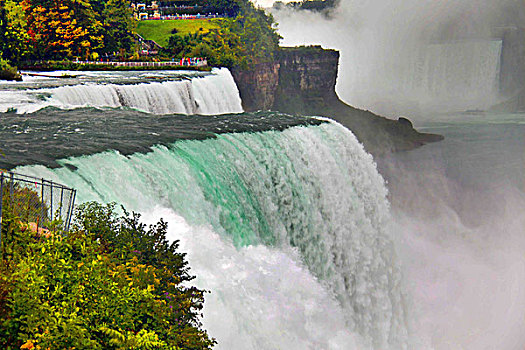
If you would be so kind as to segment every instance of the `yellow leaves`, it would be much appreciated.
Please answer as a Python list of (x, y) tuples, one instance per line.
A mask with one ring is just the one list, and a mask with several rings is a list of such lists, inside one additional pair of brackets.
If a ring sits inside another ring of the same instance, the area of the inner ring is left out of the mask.
[(26, 343), (25, 343), (19, 348), (22, 349), (29, 349), (27, 350), (33, 349), (35, 348), (34, 344), (32, 340), (27, 340)]
[[(70, 57), (74, 54), (81, 54), (88, 55), (92, 47), (100, 47), (103, 39), (99, 34), (96, 25), (87, 20), (81, 21), (84, 15), (90, 16), (88, 12), (92, 10), (88, 2), (79, 7), (71, 6), (71, 0), (56, 0), (52, 2), (46, 2), (46, 5), (36, 5), (32, 7), (29, 1), (25, 0), (22, 6), (28, 6), (28, 10), (27, 14), (28, 24), (32, 30), (32, 38), (36, 45), (41, 47), (43, 51), (41, 55), (49, 57)], [(102, 26), (99, 22), (98, 27)]]

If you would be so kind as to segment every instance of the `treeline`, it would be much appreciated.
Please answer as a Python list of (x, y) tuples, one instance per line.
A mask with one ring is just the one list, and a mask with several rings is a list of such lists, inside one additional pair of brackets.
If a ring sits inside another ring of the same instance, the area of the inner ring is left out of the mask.
[(304, 10), (316, 12), (321, 12), (327, 14), (338, 6), (341, 0), (308, 0), (284, 2), (279, 0), (274, 3), (272, 7), (277, 10), (288, 8), (296, 10)]
[(168, 48), (169, 52), (177, 57), (207, 57), (210, 65), (217, 66), (250, 68), (257, 63), (272, 61), (279, 48), (280, 36), (277, 32), (277, 25), (272, 16), (266, 13), (263, 9), (257, 8), (248, 0), (210, 0), (210, 5), (220, 9), (231, 17), (218, 20), (219, 28), (207, 32), (203, 31), (182, 35), (175, 32), (170, 38)]
[(136, 24), (133, 18), (129, 1), (125, 0), (0, 0), (0, 56), (13, 63), (30, 60), (67, 59), (96, 59), (103, 55), (115, 52), (119, 52), (122, 56), (133, 51), (135, 43), (134, 34)]
[[(72, 60), (78, 58), (84, 60), (96, 60), (101, 57), (114, 56), (115, 51), (120, 59), (139, 59), (135, 37), (136, 23), (128, 0), (0, 0), (0, 58), (15, 64), (22, 62), (36, 60)], [(168, 47), (161, 54), (160, 60), (187, 57), (206, 57), (211, 66), (239, 67), (248, 68), (257, 63), (272, 61), (279, 48), (280, 37), (276, 30), (276, 24), (272, 16), (257, 8), (248, 0), (207, 0), (207, 5), (217, 9), (229, 17), (218, 20), (219, 27), (208, 31), (203, 30), (189, 34), (181, 34), (174, 32), (170, 38)]]

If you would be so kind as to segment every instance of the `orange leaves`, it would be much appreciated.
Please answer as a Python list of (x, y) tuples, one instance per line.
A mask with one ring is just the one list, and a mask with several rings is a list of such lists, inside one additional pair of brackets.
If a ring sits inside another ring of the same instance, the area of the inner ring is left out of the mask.
[(35, 348), (34, 343), (30, 340), (26, 341), (20, 348), (21, 349), (26, 349), (30, 350)]
[(42, 58), (61, 58), (77, 56), (89, 52), (92, 45), (91, 41), (93, 37), (98, 41), (102, 40), (98, 37), (91, 34), (88, 29), (79, 23), (78, 19), (79, 13), (75, 13), (76, 10), (81, 11), (74, 7), (74, 1), (70, 0), (57, 0), (44, 5), (28, 6), (27, 8), (30, 27), (32, 30), (32, 37), (36, 45), (36, 50)]

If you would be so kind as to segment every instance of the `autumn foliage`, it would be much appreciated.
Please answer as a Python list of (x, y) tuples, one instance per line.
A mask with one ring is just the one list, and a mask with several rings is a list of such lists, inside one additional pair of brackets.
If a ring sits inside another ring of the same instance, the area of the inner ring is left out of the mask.
[[(117, 50), (131, 50), (134, 44), (133, 33), (135, 24), (128, 1), (72, 0), (0, 0), (0, 55), (12, 62), (19, 62), (25, 60), (46, 59), (95, 59), (103, 54)], [(107, 45), (115, 40), (119, 40), (123, 45)]]

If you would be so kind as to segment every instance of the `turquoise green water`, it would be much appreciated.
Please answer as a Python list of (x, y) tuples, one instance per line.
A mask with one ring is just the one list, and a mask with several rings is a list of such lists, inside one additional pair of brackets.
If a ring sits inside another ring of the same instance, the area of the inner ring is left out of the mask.
[(386, 230), (389, 219), (389, 207), (386, 197), (387, 191), (372, 159), (349, 131), (337, 124), (325, 123), (317, 126), (297, 126), (281, 131), (269, 131), (253, 133), (225, 133), (211, 139), (179, 141), (165, 146), (156, 146), (148, 153), (137, 153), (126, 156), (114, 151), (57, 161), (70, 166), (53, 169), (37, 166), (21, 167), (20, 171), (56, 180), (77, 189), (79, 202), (94, 200), (105, 202), (116, 201), (133, 210), (149, 212), (169, 207), (194, 227), (209, 227), (239, 248), (249, 246), (263, 245), (280, 249), (293, 249), (299, 252), (303, 264), (332, 291), (345, 310), (350, 328), (378, 347), (404, 344), (406, 340), (405, 310), (393, 246)]

